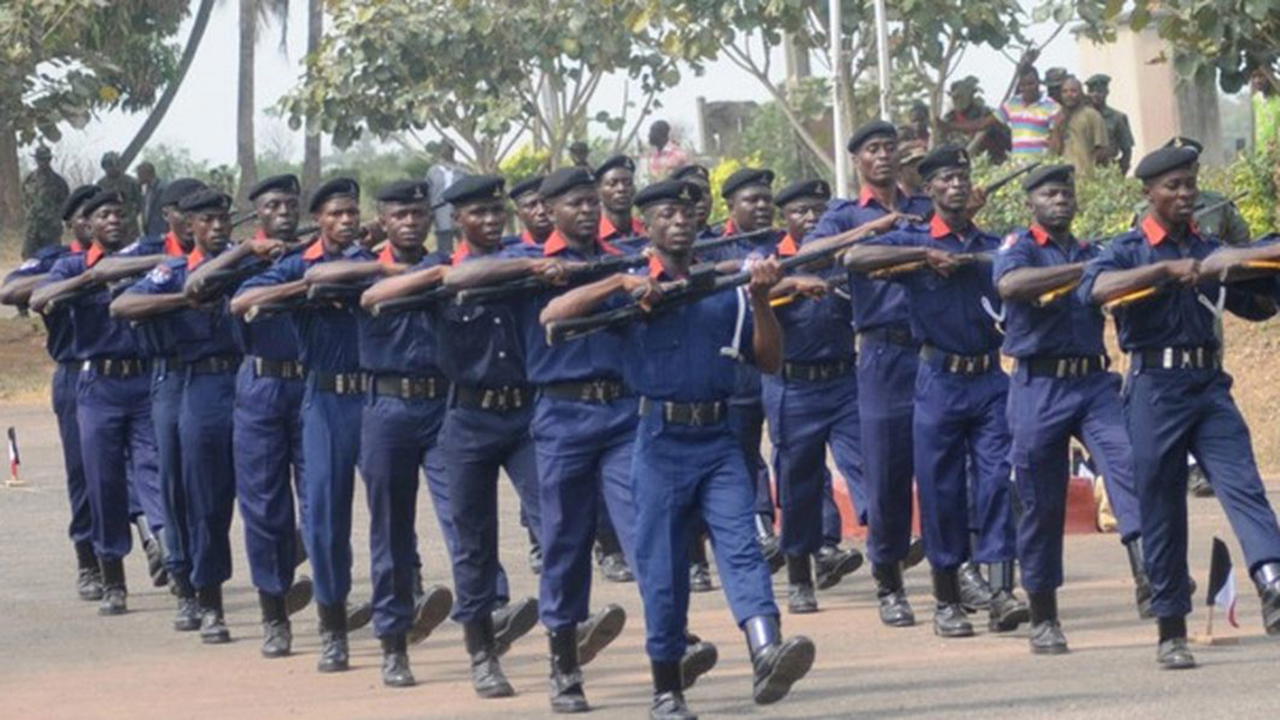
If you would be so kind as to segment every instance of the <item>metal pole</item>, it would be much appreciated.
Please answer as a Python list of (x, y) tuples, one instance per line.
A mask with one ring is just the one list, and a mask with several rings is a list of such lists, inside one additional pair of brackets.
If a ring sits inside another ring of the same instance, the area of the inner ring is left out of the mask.
[(837, 195), (846, 195), (850, 192), (849, 175), (849, 157), (843, 150), (843, 144), (845, 121), (840, 89), (838, 66), (840, 62), (841, 18), (841, 0), (829, 0), (829, 51), (831, 60), (832, 74), (833, 153), (835, 162), (835, 186)]
[(882, 120), (890, 121), (890, 113), (889, 109), (890, 95), (888, 33), (885, 0), (874, 0), (874, 11), (876, 27), (879, 80), (879, 98), (880, 116)]

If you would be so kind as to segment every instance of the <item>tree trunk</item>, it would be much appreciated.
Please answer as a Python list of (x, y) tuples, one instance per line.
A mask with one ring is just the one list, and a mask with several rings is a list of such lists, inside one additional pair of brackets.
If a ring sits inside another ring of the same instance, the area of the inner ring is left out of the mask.
[(202, 41), (215, 0), (201, 0), (195, 16), (194, 22), (174, 76), (167, 85), (162, 95), (150, 112), (149, 116), (122, 153), (121, 159), (123, 167), (128, 167), (145, 146), (164, 117), (179, 89)]
[(0, 231), (16, 231), (23, 227), (24, 218), (21, 189), (21, 174), (16, 137), (8, 122), (0, 117)]
[[(302, 186), (309, 190), (318, 186), (321, 176), (321, 143), (319, 122), (314, 114), (309, 114), (305, 122), (304, 155), (302, 178)], [(323, 13), (322, 0), (308, 0), (308, 27), (307, 50), (309, 56), (317, 52), (323, 32)]]
[(237, 121), (237, 159), (240, 175), (237, 195), (238, 205), (246, 201), (248, 189), (257, 182), (256, 161), (256, 147), (254, 133), (255, 107), (254, 84), (257, 7), (257, 0), (239, 0), (239, 55)]

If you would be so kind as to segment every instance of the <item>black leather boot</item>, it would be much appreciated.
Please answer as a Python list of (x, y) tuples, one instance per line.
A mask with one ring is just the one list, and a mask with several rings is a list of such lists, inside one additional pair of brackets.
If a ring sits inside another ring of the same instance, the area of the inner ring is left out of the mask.
[(833, 545), (824, 545), (814, 556), (814, 560), (817, 589), (822, 590), (828, 589), (839, 583), (842, 578), (858, 570), (864, 564), (864, 558), (861, 552), (856, 549), (845, 550)]
[(262, 614), (263, 638), (261, 653), (265, 658), (278, 658), (290, 655), (292, 639), (291, 628), (286, 597), (259, 591), (259, 601)]
[(197, 589), (196, 593), (201, 615), (200, 637), (202, 642), (206, 644), (221, 644), (230, 642), (231, 638), (224, 618), (221, 585), (214, 585), (209, 587)]
[(681, 669), (679, 663), (667, 663), (651, 661), (651, 670), (653, 679), (654, 693), (650, 711), (650, 720), (697, 720), (697, 716), (688, 709), (682, 691)]
[(902, 580), (902, 567), (899, 563), (873, 564), (872, 573), (877, 585), (877, 596), (879, 604), (879, 616), (882, 623), (892, 627), (909, 627), (915, 624), (914, 613), (907, 599)]
[(174, 630), (180, 632), (189, 632), (199, 630), (202, 622), (202, 616), (199, 604), (196, 598), (196, 592), (185, 575), (176, 574), (171, 578), (172, 584), (172, 589), (177, 599), (177, 608), (173, 622)]
[(77, 557), (77, 594), (83, 601), (100, 601), (103, 596), (103, 583), (98, 559), (93, 549), (91, 541), (79, 541), (74, 544)]
[(1171, 670), (1190, 669), (1196, 667), (1196, 662), (1187, 645), (1185, 617), (1181, 616), (1158, 618), (1159, 640), (1157, 651), (1157, 662), (1162, 668)]
[(342, 605), (325, 605), (317, 604), (320, 621), (320, 631), (322, 643), (321, 653), (317, 668), (320, 672), (336, 672), (348, 670), (349, 665), (349, 653), (347, 633), (347, 608)]
[(686, 631), (686, 648), (679, 664), (683, 690), (693, 686), (697, 679), (711, 670), (718, 661), (718, 648), (712, 643), (703, 641), (697, 636)]
[(303, 609), (309, 604), (313, 598), (314, 587), (310, 578), (304, 575), (296, 579), (283, 596), (285, 603), (286, 615), (291, 616)]
[(515, 641), (529, 632), (537, 625), (539, 614), (538, 601), (530, 596), (496, 609), (491, 613), (495, 642), (495, 652), (498, 657), (504, 655)]
[(1260, 597), (1264, 626), (1268, 635), (1280, 635), (1280, 562), (1270, 562), (1261, 566), (1252, 574)]
[(785, 565), (786, 559), (781, 549), (779, 540), (774, 531), (772, 520), (768, 515), (756, 514), (755, 518), (757, 535), (764, 557), (769, 566), (771, 573), (775, 573)]
[(491, 615), (463, 624), (465, 646), (469, 656), (473, 688), (478, 696), (484, 698), (510, 697), (515, 693), (501, 667), (495, 645), (493, 619)]
[(933, 582), (936, 605), (933, 623), (935, 634), (941, 637), (956, 638), (973, 636), (974, 630), (961, 603), (960, 579), (957, 570), (935, 570), (933, 572)]
[(407, 643), (406, 636), (397, 634), (380, 638), (383, 654), (381, 673), (383, 685), (389, 687), (411, 687), (417, 684), (411, 670), (407, 653)]
[(1141, 543), (1141, 538), (1135, 538), (1124, 544), (1130, 565), (1131, 572), (1135, 585), (1135, 599), (1139, 617), (1144, 619), (1154, 617), (1151, 606), (1152, 598), (1152, 589), (1145, 569), (1144, 558)]
[(804, 676), (812, 666), (816, 651), (813, 641), (803, 635), (782, 640), (778, 617), (770, 615), (750, 617), (743, 625), (753, 666), (753, 699), (756, 704), (766, 705), (776, 702), (786, 696), (794, 683)]
[(816, 613), (818, 609), (812, 578), (812, 573), (809, 555), (786, 556), (789, 583), (788, 602), (788, 612), (795, 614), (803, 614)]
[(566, 628), (549, 634), (550, 658), (550, 702), (552, 711), (556, 713), (573, 713), (586, 712), (590, 709), (583, 689), (584, 681), (578, 659), (578, 630), (574, 628)]
[(144, 515), (139, 515), (134, 518), (134, 523), (139, 535), (140, 541), (147, 559), (149, 573), (156, 587), (162, 587), (168, 584), (169, 580), (164, 563), (166, 556), (166, 551), (160, 538), (152, 532), (150, 525)]
[(706, 546), (706, 539), (699, 533), (691, 539), (690, 548), (690, 591), (699, 593), (712, 591), (713, 586)]
[(447, 619), (452, 608), (453, 600), (452, 592), (446, 587), (441, 585), (433, 585), (424, 590), (421, 595), (415, 598), (414, 621), (407, 635), (408, 644), (416, 644), (424, 640), (443, 622)]
[(592, 661), (598, 653), (610, 644), (621, 634), (626, 622), (626, 612), (620, 605), (610, 604), (577, 626), (577, 656), (579, 664), (584, 666)]
[(1016, 565), (1013, 560), (1005, 562), (990, 564), (990, 577), (996, 585), (989, 607), (989, 630), (993, 632), (1007, 632), (1015, 630), (1019, 625), (1028, 621), (1030, 616), (1027, 606), (1014, 592), (1015, 585)]
[(103, 595), (98, 611), (99, 615), (107, 616), (127, 613), (127, 591), (124, 566), (122, 558), (106, 559), (100, 559), (100, 569), (103, 585)]
[(1031, 622), (1030, 649), (1033, 654), (1064, 654), (1068, 652), (1068, 646), (1058, 618), (1056, 592), (1051, 590), (1042, 592), (1028, 592)]
[(373, 610), (372, 603), (368, 601), (351, 602), (349, 599), (346, 606), (346, 627), (348, 631), (358, 630), (369, 624), (372, 620)]
[(977, 563), (967, 562), (960, 566), (957, 577), (959, 582), (960, 600), (967, 612), (974, 612), (981, 609), (989, 609), (994, 592), (986, 579), (982, 575)]

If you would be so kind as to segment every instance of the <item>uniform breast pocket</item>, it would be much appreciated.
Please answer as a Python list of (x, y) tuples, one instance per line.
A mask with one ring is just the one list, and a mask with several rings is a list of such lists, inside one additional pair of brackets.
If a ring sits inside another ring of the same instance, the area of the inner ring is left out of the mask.
[(626, 353), (638, 353), (639, 359), (637, 366), (643, 375), (643, 382), (647, 385), (660, 384), (669, 384), (671, 378), (688, 371), (683, 365), (684, 359), (683, 347), (679, 334), (671, 325), (670, 321), (657, 320), (643, 334), (640, 347), (627, 348)]

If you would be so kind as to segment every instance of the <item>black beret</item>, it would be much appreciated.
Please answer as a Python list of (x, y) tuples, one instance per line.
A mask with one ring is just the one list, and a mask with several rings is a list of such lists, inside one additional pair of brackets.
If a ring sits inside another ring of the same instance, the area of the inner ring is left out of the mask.
[(1167, 148), (1186, 148), (1194, 150), (1197, 153), (1203, 153), (1203, 144), (1196, 139), (1183, 136), (1174, 136), (1167, 141), (1162, 147)]
[(813, 179), (793, 183), (780, 191), (775, 196), (774, 201), (777, 206), (782, 207), (795, 200), (806, 198), (829, 200), (832, 195), (830, 186), (826, 181), (819, 179)]
[(187, 194), (178, 202), (179, 209), (185, 212), (191, 212), (216, 209), (217, 210), (228, 210), (232, 203), (230, 196), (213, 188), (203, 187)]
[(617, 154), (607, 159), (595, 169), (594, 174), (597, 178), (601, 178), (607, 171), (617, 168), (622, 168), (634, 173), (636, 168), (634, 160), (630, 157), (624, 154)]
[(1102, 73), (1097, 73), (1088, 78), (1085, 83), (1086, 87), (1101, 86), (1109, 86), (1111, 79), (1109, 75)]
[(554, 171), (545, 178), (540, 187), (540, 193), (546, 201), (563, 194), (571, 189), (585, 185), (594, 187), (596, 177), (587, 169), (580, 167), (568, 167)]
[(1067, 164), (1054, 164), (1052, 165), (1042, 166), (1028, 173), (1022, 184), (1024, 191), (1029, 192), (1042, 185), (1050, 182), (1063, 183), (1073, 183), (1075, 169), (1073, 165)]
[(301, 187), (297, 176), (290, 174), (281, 174), (268, 177), (255, 184), (248, 193), (247, 198), (251, 201), (270, 191), (276, 191), (296, 195), (301, 194)]
[(538, 192), (546, 176), (536, 175), (535, 176), (527, 178), (513, 185), (508, 195), (512, 200), (516, 200), (522, 196), (532, 192)]
[(83, 201), (81, 212), (85, 215), (91, 214), (104, 205), (110, 204), (123, 205), (124, 199), (121, 193), (117, 191), (109, 191), (101, 190)]
[(1139, 179), (1145, 181), (1153, 179), (1171, 171), (1191, 166), (1199, 160), (1199, 153), (1190, 147), (1162, 147), (1146, 155), (1137, 165), (1134, 171), (1134, 176)]
[(965, 148), (958, 145), (944, 145), (933, 150), (921, 161), (918, 170), (922, 179), (927, 179), (941, 169), (954, 167), (968, 168), (970, 164), (969, 154)]
[(642, 209), (654, 203), (669, 201), (688, 203), (696, 202), (702, 198), (703, 192), (702, 187), (684, 180), (670, 179), (651, 184), (638, 192), (633, 201), (636, 206)]
[(64, 222), (71, 220), (76, 214), (85, 201), (101, 190), (97, 185), (81, 185), (70, 193), (62, 208), (62, 218)]
[(384, 202), (407, 203), (414, 203), (429, 200), (429, 184), (422, 180), (402, 180), (391, 183), (380, 188), (375, 197), (377, 201)]
[(728, 199), (737, 191), (749, 185), (758, 185), (771, 186), (775, 176), (771, 170), (754, 168), (742, 168), (731, 174), (725, 181), (721, 189), (722, 198)]
[(471, 175), (458, 180), (444, 190), (441, 200), (445, 203), (457, 206), (473, 202), (500, 200), (504, 198), (505, 181), (501, 176), (487, 175)]
[(692, 176), (697, 176), (709, 182), (710, 178), (710, 172), (708, 168), (701, 164), (694, 163), (684, 165), (672, 171), (670, 175), (670, 179), (686, 179)]
[(894, 125), (886, 121), (877, 119), (863, 125), (853, 132), (847, 144), (847, 151), (854, 154), (862, 144), (872, 137), (878, 135), (887, 135), (897, 140), (898, 132)]
[(161, 207), (179, 204), (186, 195), (206, 187), (205, 183), (197, 179), (188, 177), (174, 180), (165, 185), (161, 193), (160, 200)]
[(325, 202), (334, 197), (343, 196), (348, 196), (358, 201), (360, 194), (359, 184), (353, 179), (345, 177), (338, 177), (324, 183), (314, 191), (311, 197), (308, 208), (310, 212), (314, 213), (318, 212)]

